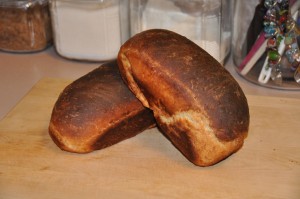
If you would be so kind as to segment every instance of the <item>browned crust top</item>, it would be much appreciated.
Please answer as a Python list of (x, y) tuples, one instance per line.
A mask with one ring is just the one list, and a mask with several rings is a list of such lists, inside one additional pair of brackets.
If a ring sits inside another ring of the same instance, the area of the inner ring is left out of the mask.
[[(53, 109), (49, 128), (50, 134), (57, 145), (66, 150), (70, 150), (67, 146), (63, 146), (62, 138), (74, 141), (77, 143), (89, 143), (89, 140), (96, 140), (98, 143), (90, 143), (92, 148), (86, 148), (87, 152), (111, 145), (115, 142), (131, 137), (154, 124), (154, 119), (151, 112), (144, 107), (140, 102), (129, 90), (122, 80), (118, 69), (116, 61), (104, 64), (96, 69), (73, 82), (65, 88), (59, 97)], [(125, 122), (128, 120), (137, 120), (136, 115), (143, 115), (144, 119), (132, 127)], [(117, 132), (122, 127), (132, 132)], [(103, 135), (114, 131), (111, 135)]]
[[(132, 61), (136, 60), (140, 63), (135, 65), (144, 65), (143, 69), (134, 68), (135, 64), (132, 64), (133, 68), (133, 76), (140, 87), (143, 93), (148, 99), (156, 100), (165, 100), (156, 94), (157, 86), (161, 85), (161, 89), (172, 89), (171, 93), (174, 99), (177, 103), (163, 103), (165, 110), (171, 114), (177, 111), (194, 110), (201, 109), (206, 111), (213, 127), (218, 130), (216, 136), (220, 139), (226, 141), (232, 140), (244, 133), (248, 132), (249, 122), (249, 111), (246, 97), (238, 84), (228, 71), (223, 67), (211, 56), (197, 45), (183, 36), (167, 30), (156, 29), (152, 29), (136, 35), (125, 43), (119, 51)], [(142, 78), (138, 76), (134, 76), (134, 70), (144, 70), (145, 75)], [(156, 84), (154, 80), (164, 80)]]

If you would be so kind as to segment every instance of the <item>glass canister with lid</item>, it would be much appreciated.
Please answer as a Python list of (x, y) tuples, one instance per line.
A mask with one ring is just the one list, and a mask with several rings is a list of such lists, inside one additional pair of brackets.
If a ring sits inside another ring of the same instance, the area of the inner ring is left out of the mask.
[(52, 35), (50, 18), (48, 6), (48, 0), (0, 0), (0, 50), (12, 52), (33, 52), (42, 50), (46, 48), (51, 43), (52, 39)]
[(129, 13), (127, 0), (50, 0), (50, 9), (54, 38), (54, 44), (57, 52), (62, 56), (71, 59), (93, 61), (104, 61), (116, 58), (121, 44), (127, 40), (129, 36), (129, 28), (128, 19)]
[(130, 8), (131, 14), (131, 35), (133, 35), (144, 30), (155, 28), (162, 28), (177, 32), (193, 41), (208, 52), (217, 60), (223, 64), (229, 54), (231, 45), (231, 25), (232, 1), (228, 0), (150, 0), (131, 0)]
[[(266, 87), (271, 88), (289, 90), (300, 90), (300, 6), (300, 0), (261, 0), (257, 1), (236, 1), (233, 27), (234, 27), (232, 44), (233, 48), (233, 59), (236, 71), (247, 80), (255, 84)], [(250, 13), (246, 15), (243, 13)]]

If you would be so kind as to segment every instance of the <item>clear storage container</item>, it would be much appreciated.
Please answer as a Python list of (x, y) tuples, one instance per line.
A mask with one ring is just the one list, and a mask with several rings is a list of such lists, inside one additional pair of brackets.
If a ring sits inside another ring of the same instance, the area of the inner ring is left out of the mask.
[(94, 61), (104, 61), (116, 58), (121, 44), (127, 40), (129, 36), (129, 30), (128, 19), (129, 15), (128, 6), (129, 5), (127, 0), (50, 0), (50, 9), (54, 38), (54, 44), (57, 51), (61, 56), (71, 59)]
[(52, 35), (50, 18), (47, 0), (0, 0), (0, 50), (14, 52), (30, 52), (39, 51), (44, 49), (51, 43)]
[(233, 26), (234, 27), (232, 43), (233, 59), (236, 71), (243, 77), (251, 82), (264, 87), (280, 89), (296, 90), (300, 90), (300, 53), (299, 49), (300, 39), (300, 0), (263, 0), (261, 1), (236, 1)]
[(231, 23), (232, 1), (228, 0), (131, 0), (130, 10), (131, 12), (131, 35), (133, 35), (147, 29), (160, 28), (166, 29), (177, 32), (193, 41), (209, 53), (222, 64), (229, 54), (231, 42)]

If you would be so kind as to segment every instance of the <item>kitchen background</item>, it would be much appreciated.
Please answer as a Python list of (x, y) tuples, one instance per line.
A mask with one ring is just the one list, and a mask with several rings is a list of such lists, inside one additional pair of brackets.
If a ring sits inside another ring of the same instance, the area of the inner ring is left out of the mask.
[[(300, 112), (299, 55), (299, 0), (121, 0), (0, 0), (0, 199), (20, 199), (111, 198), (215, 198), (250, 199), (257, 198), (300, 199), (300, 151), (299, 116)], [(60, 92), (73, 81), (93, 70), (103, 63), (116, 58), (120, 45), (133, 35), (148, 28), (166, 28), (184, 35), (206, 50), (228, 70), (241, 86), (247, 97), (250, 113), (249, 133), (244, 145), (237, 153), (216, 165), (204, 168), (193, 165), (155, 128), (149, 129), (137, 136), (100, 151), (81, 155), (60, 150), (51, 139), (48, 131), (51, 112)]]
[[(299, 55), (299, 40), (300, 20), (299, 13), (300, 1), (290, 0), (239, 1), (223, 0), (199, 0), (195, 1), (183, 0), (89, 0), (22, 0), (0, 0), (0, 88), (3, 93), (1, 97), (1, 105), (0, 118), (4, 116), (25, 93), (42, 77), (51, 76), (74, 79), (88, 72), (102, 63), (116, 58), (120, 45), (132, 36), (144, 30), (155, 28), (164, 28), (174, 31), (187, 37), (203, 48), (222, 64), (238, 79), (240, 84), (245, 85), (252, 91), (282, 95), (288, 94), (292, 96), (297, 96), (300, 90)], [(259, 88), (261, 87), (275, 88), (279, 90)]]

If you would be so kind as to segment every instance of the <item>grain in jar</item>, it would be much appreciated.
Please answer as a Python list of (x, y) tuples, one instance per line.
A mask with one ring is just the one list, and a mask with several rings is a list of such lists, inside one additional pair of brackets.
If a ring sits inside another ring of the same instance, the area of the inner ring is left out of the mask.
[(48, 0), (3, 0), (0, 3), (0, 50), (12, 52), (32, 52), (39, 51), (44, 49), (51, 44), (52, 38), (52, 34), (50, 17), (48, 5)]

